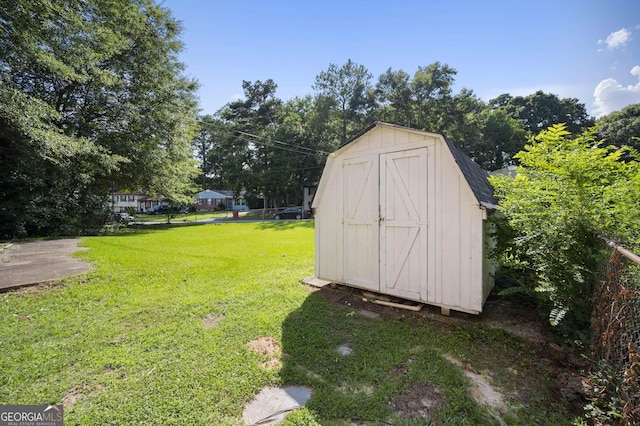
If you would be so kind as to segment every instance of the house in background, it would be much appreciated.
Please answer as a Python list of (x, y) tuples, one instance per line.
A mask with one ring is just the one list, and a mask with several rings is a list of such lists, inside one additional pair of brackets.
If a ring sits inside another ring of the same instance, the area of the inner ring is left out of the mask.
[(141, 213), (147, 212), (151, 208), (161, 204), (165, 205), (167, 204), (166, 197), (162, 196), (163, 195), (151, 196), (147, 195), (147, 196), (140, 198), (138, 204), (138, 212)]
[(487, 218), (497, 207), (487, 173), (442, 135), (384, 123), (376, 122), (331, 154), (327, 161), (312, 205), (315, 213), (315, 276), (320, 279), (438, 306), (448, 315), (450, 309), (470, 313), (480, 313), (493, 285), (494, 266), (488, 259), (488, 231)]
[(113, 213), (117, 213), (129, 211), (133, 210), (137, 212), (138, 210), (138, 203), (141, 198), (146, 196), (142, 193), (135, 193), (115, 192), (111, 194), (111, 206)]
[[(227, 200), (227, 196), (219, 192), (207, 189), (194, 195), (196, 210), (199, 212), (203, 211), (226, 210)], [(220, 208), (221, 205), (225, 208)]]
[(194, 199), (196, 200), (196, 211), (203, 211), (226, 210), (232, 210), (237, 206), (247, 205), (244, 196), (244, 191), (241, 191), (239, 195), (235, 197), (235, 192), (230, 190), (215, 190), (207, 189), (194, 195)]
[(157, 205), (165, 203), (165, 196), (150, 196), (143, 192), (113, 192), (111, 196), (111, 208), (114, 213), (129, 212), (133, 211), (137, 213), (145, 213), (148, 209)]

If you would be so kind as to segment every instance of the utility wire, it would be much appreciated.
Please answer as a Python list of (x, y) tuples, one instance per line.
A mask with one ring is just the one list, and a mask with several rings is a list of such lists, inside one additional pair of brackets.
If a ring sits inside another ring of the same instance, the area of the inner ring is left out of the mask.
[(269, 146), (302, 155), (316, 155), (320, 154), (325, 155), (329, 155), (330, 153), (325, 151), (287, 143), (278, 140), (263, 136), (256, 135), (246, 132), (238, 130), (230, 130), (222, 128), (218, 128), (218, 132), (224, 133), (236, 139), (240, 138), (239, 134), (253, 139), (247, 139), (248, 142)]
[[(287, 144), (287, 147), (283, 146), (275, 145), (271, 143), (249, 138), (244, 139), (242, 136), (234, 134), (230, 131), (222, 130), (221, 133), (224, 133), (230, 137), (236, 139), (244, 140), (247, 142), (269, 146), (282, 150), (294, 153), (295, 154), (307, 156), (313, 155), (317, 155), (324, 152), (310, 149), (305, 147), (300, 147), (302, 148), (309, 149), (309, 151), (303, 151), (299, 149), (293, 145)], [(236, 131), (234, 131), (240, 133), (242, 132)], [(288, 148), (292, 146), (294, 148)]]
[(254, 140), (246, 140), (249, 142), (254, 143), (261, 144), (286, 151), (288, 151), (296, 154), (308, 156), (311, 155), (316, 155), (319, 153), (313, 152), (307, 152), (289, 148), (283, 146), (279, 146), (266, 142)]
[(254, 135), (247, 132), (236, 130), (237, 133), (255, 138), (262, 139), (267, 139), (269, 142), (291, 147), (302, 150), (306, 150), (315, 153), (323, 154), (328, 155), (328, 152), (316, 149), (309, 148), (307, 147), (290, 144), (280, 141), (262, 136)]

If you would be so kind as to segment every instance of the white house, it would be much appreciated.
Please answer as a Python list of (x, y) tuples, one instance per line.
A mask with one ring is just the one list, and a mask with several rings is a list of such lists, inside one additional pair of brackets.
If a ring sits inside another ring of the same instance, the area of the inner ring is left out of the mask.
[(111, 195), (111, 200), (110, 207), (114, 213), (129, 212), (143, 213), (155, 206), (159, 204), (166, 204), (166, 198), (160, 195), (156, 196), (151, 196), (143, 192), (113, 192)]
[(326, 163), (312, 206), (315, 212), (315, 272), (316, 278), (439, 306), (445, 314), (450, 309), (479, 314), (493, 285), (493, 267), (487, 258), (487, 216), (496, 209), (496, 201), (485, 171), (440, 134), (430, 133), (384, 123), (376, 122), (331, 154)]
[(140, 201), (147, 197), (145, 193), (137, 192), (133, 193), (127, 192), (114, 192), (111, 196), (111, 203), (112, 211), (115, 213), (130, 211), (138, 212), (142, 211), (140, 207)]

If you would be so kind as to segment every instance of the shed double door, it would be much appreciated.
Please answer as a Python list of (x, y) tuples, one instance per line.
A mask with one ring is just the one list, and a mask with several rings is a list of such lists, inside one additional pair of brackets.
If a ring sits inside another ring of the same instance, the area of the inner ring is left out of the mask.
[(428, 148), (410, 150), (372, 155), (345, 160), (343, 164), (344, 274), (346, 283), (379, 292), (415, 300), (428, 300), (427, 268), (428, 264), (428, 169)]

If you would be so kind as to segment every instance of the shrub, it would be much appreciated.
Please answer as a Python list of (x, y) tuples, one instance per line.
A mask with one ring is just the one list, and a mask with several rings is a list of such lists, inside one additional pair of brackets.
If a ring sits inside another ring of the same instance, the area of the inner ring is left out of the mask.
[(533, 286), (536, 292), (552, 303), (549, 320), (556, 326), (568, 313), (582, 330), (588, 329), (591, 307), (591, 294), (603, 257), (605, 245), (598, 239), (598, 235), (611, 236), (632, 246), (639, 242), (640, 218), (637, 212), (640, 205), (640, 172), (637, 152), (629, 148), (602, 146), (595, 138), (597, 128), (592, 128), (573, 138), (561, 123), (551, 127), (534, 138), (515, 157), (520, 163), (516, 177), (496, 176), (490, 178), (499, 200), (502, 217), (496, 220), (498, 247), (503, 264), (526, 272), (532, 278), (523, 285)]

